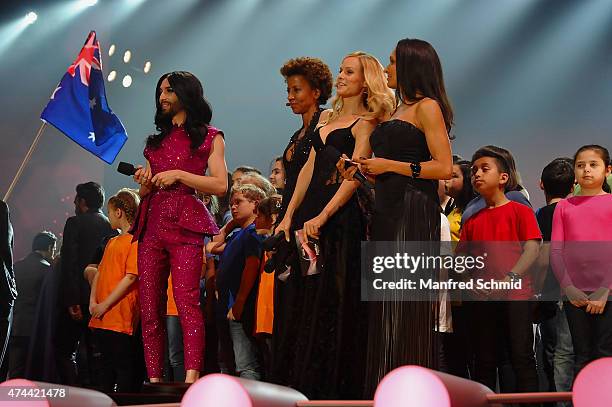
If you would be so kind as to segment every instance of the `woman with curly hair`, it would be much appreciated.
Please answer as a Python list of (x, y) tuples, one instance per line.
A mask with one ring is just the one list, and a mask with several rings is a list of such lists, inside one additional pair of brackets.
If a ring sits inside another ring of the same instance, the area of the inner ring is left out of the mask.
[(281, 67), (280, 72), (285, 79), (287, 86), (287, 104), (291, 109), (293, 113), (301, 115), (303, 125), (291, 137), (282, 157), (283, 165), (285, 172), (285, 185), (282, 196), (282, 204), (280, 217), (284, 216), (287, 206), (291, 199), (296, 185), (299, 173), (306, 162), (311, 149), (314, 130), (322, 110), (321, 106), (326, 104), (331, 95), (332, 89), (332, 74), (328, 66), (321, 59), (309, 57), (299, 57), (288, 61)]
[(357, 181), (344, 181), (336, 168), (336, 162), (326, 154), (330, 146), (349, 157), (369, 157), (371, 153), (369, 138), (377, 123), (389, 117), (395, 106), (394, 94), (387, 86), (382, 66), (376, 58), (363, 52), (355, 52), (346, 56), (342, 61), (336, 83), (337, 94), (330, 110), (322, 113), (313, 136), (313, 145), (306, 163), (300, 172), (295, 190), (282, 220), (277, 228), (288, 237), (293, 230), (302, 229), (306, 236), (317, 239), (320, 250), (317, 256), (317, 272), (305, 276), (292, 270), (289, 278), (295, 280), (298, 287), (297, 295), (291, 300), (298, 311), (292, 322), (296, 331), (291, 358), (284, 360), (288, 384), (314, 399), (355, 399), (361, 395), (364, 377), (367, 330), (366, 307), (360, 300), (360, 243), (365, 237), (365, 220), (359, 206), (355, 192), (359, 185)]
[[(310, 57), (298, 57), (287, 61), (279, 70), (287, 85), (287, 106), (291, 107), (292, 112), (301, 116), (302, 126), (291, 137), (281, 157), (285, 175), (285, 183), (282, 193), (282, 203), (277, 219), (282, 219), (294, 192), (300, 171), (307, 161), (312, 145), (313, 136), (322, 110), (321, 106), (326, 104), (332, 92), (332, 74), (328, 66), (321, 59)], [(277, 279), (274, 292), (275, 313), (274, 318), (272, 344), (271, 380), (281, 384), (288, 384), (286, 375), (287, 367), (285, 362), (295, 353), (293, 348), (298, 327), (295, 323), (295, 316), (301, 311), (295, 307), (299, 304), (295, 299), (299, 292), (298, 279)], [(297, 256), (297, 249), (293, 237), (290, 243), (280, 244), (272, 259), (277, 275), (283, 275), (288, 264), (294, 270), (299, 270), (300, 266)], [(301, 227), (303, 221), (294, 222)]]

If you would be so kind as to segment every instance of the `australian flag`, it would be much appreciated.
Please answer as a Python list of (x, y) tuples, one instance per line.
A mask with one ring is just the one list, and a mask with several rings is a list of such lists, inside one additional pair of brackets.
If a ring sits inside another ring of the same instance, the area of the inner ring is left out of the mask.
[(51, 124), (79, 145), (109, 164), (113, 162), (127, 140), (127, 133), (119, 118), (114, 114), (108, 105), (105, 92), (100, 49), (95, 31), (91, 31), (80, 53), (51, 95), (50, 100), (41, 114), (41, 119)]

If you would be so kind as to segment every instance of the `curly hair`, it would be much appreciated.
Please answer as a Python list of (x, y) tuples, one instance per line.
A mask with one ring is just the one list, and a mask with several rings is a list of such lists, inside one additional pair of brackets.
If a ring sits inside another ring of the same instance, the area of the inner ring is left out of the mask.
[(115, 195), (110, 198), (108, 202), (112, 207), (116, 209), (120, 209), (125, 215), (127, 220), (130, 224), (133, 224), (138, 207), (139, 206), (140, 198), (138, 194), (135, 190), (127, 188), (123, 188), (118, 191)]
[(230, 194), (231, 198), (237, 193), (241, 194), (248, 200), (256, 202), (259, 202), (266, 198), (266, 193), (260, 188), (252, 184), (242, 184), (244, 185), (239, 185), (232, 187)]
[(280, 73), (286, 80), (290, 77), (296, 75), (300, 75), (304, 77), (312, 88), (320, 91), (320, 95), (318, 99), (319, 106), (326, 104), (331, 95), (333, 83), (331, 70), (323, 61), (318, 58), (308, 57), (298, 57), (287, 61), (280, 69)]
[[(368, 114), (364, 116), (371, 119), (380, 119), (394, 111), (396, 107), (396, 103), (394, 93), (387, 85), (387, 81), (384, 72), (384, 68), (378, 60), (373, 56), (361, 51), (356, 51), (345, 56), (343, 60), (350, 57), (357, 57), (361, 64), (363, 71), (366, 90), (364, 93), (363, 105), (367, 108)], [(338, 117), (343, 106), (343, 98), (337, 95), (332, 102), (332, 111), (325, 124), (328, 124)]]

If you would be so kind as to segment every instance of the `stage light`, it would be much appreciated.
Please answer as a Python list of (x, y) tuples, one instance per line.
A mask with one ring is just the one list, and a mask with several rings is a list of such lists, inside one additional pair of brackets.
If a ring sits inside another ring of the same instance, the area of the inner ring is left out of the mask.
[(131, 52), (130, 50), (126, 50), (124, 54), (123, 59), (124, 63), (128, 64), (131, 58)]
[(127, 88), (131, 86), (132, 82), (132, 77), (129, 75), (125, 75), (122, 81), (122, 83), (123, 87)]
[(117, 72), (114, 70), (109, 73), (107, 78), (108, 82), (111, 82), (115, 80), (117, 75)]
[(144, 71), (145, 74), (149, 73), (151, 68), (151, 63), (150, 61), (146, 61), (144, 67), (143, 71)]
[(111, 56), (114, 54), (116, 48), (115, 44), (112, 44), (109, 48), (108, 55)]
[(25, 22), (27, 25), (32, 24), (36, 21), (38, 17), (36, 13), (34, 12), (29, 12), (25, 17)]
[(81, 3), (83, 7), (89, 7), (93, 6), (98, 3), (98, 0), (80, 0), (80, 4)]

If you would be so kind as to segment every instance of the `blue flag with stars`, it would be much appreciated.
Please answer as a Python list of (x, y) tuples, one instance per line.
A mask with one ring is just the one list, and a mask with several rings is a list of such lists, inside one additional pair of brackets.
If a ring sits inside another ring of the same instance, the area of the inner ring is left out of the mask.
[(109, 164), (113, 162), (127, 140), (127, 133), (119, 118), (114, 114), (108, 105), (105, 92), (100, 49), (95, 31), (91, 31), (82, 49), (73, 64), (69, 68), (52, 94), (50, 100), (40, 116), (42, 120), (52, 125), (82, 147)]

